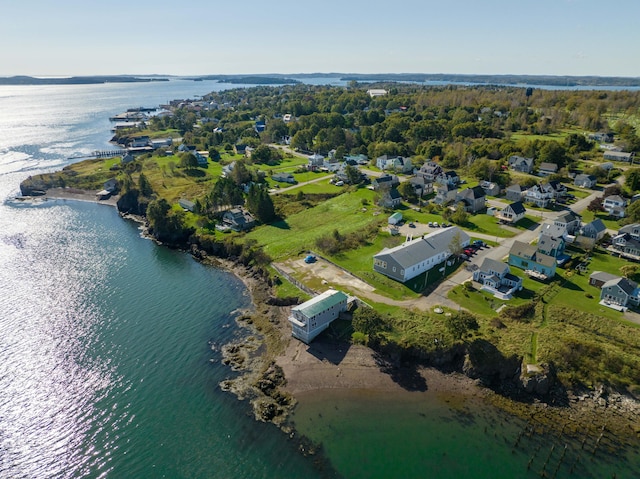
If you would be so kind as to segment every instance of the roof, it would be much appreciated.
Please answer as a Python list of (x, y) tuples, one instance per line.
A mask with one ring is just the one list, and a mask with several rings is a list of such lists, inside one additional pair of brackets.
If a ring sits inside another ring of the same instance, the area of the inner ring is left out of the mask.
[(485, 272), (493, 271), (498, 272), (508, 272), (509, 268), (507, 264), (497, 260), (489, 258), (484, 258), (483, 262), (480, 268), (480, 271)]
[(590, 280), (593, 280), (605, 282), (615, 279), (619, 278), (619, 276), (610, 273), (599, 271), (595, 271), (589, 276)]
[(479, 186), (476, 186), (472, 188), (468, 188), (462, 191), (460, 194), (465, 197), (474, 199), (485, 198), (486, 194), (483, 188)]
[(305, 317), (309, 318), (319, 313), (348, 299), (346, 294), (340, 291), (330, 289), (304, 303), (291, 309), (301, 312)]
[(522, 188), (520, 184), (512, 184), (505, 190), (510, 191), (522, 192)]
[(523, 163), (523, 162), (529, 165), (533, 164), (533, 158), (528, 158), (515, 155), (509, 157), (508, 163), (511, 165), (518, 163)]
[(556, 258), (539, 252), (538, 251), (535, 257), (535, 262), (544, 266), (551, 267), (555, 267), (556, 263)]
[(526, 210), (522, 202), (520, 200), (509, 205), (508, 207), (510, 207), (512, 211), (516, 214), (522, 214), (526, 212)]
[(538, 245), (538, 251), (549, 251), (553, 249), (556, 249), (562, 245), (560, 238), (556, 237), (555, 238), (543, 233), (539, 236)]
[(548, 236), (552, 238), (556, 238), (563, 237), (567, 231), (565, 227), (560, 226), (553, 224), (544, 223), (541, 229), (541, 233)]
[(403, 216), (402, 213), (398, 212), (396, 212), (391, 215), (390, 215), (389, 219), (402, 220)]
[(592, 221), (584, 226), (583, 229), (592, 228), (597, 232), (599, 232), (606, 231), (606, 227), (602, 221), (602, 220), (598, 218)]
[(608, 201), (613, 202), (626, 204), (626, 200), (619, 195), (611, 195), (604, 198), (604, 201)]
[(386, 249), (375, 255), (374, 258), (386, 256), (390, 256), (402, 267), (406, 269), (426, 259), (434, 256), (440, 253), (449, 251), (450, 245), (455, 235), (460, 234), (460, 243), (468, 243), (470, 239), (466, 233), (457, 227), (450, 227), (429, 234), (405, 243), (399, 246), (390, 249)]
[(624, 291), (627, 295), (632, 295), (637, 287), (639, 286), (634, 282), (626, 278), (621, 277), (617, 277), (617, 278), (607, 281), (603, 284), (603, 288), (617, 286)]
[(389, 195), (391, 199), (401, 199), (401, 196), (397, 189), (393, 188), (389, 191)]
[(633, 224), (625, 225), (619, 229), (619, 233), (627, 233), (632, 235), (635, 234), (640, 231), (640, 225), (639, 223), (635, 223)]
[(531, 258), (535, 255), (537, 250), (536, 246), (516, 240), (513, 244), (510, 250), (509, 254), (512, 255), (525, 258)]
[(544, 170), (556, 172), (558, 168), (558, 165), (554, 163), (544, 162), (542, 162), (539, 167), (539, 170)]
[(593, 182), (597, 180), (597, 179), (594, 175), (584, 174), (577, 174), (575, 178), (575, 182), (585, 181), (587, 180), (591, 182)]
[(572, 211), (568, 211), (568, 212), (563, 213), (557, 217), (554, 221), (557, 222), (561, 222), (568, 223), (579, 220), (580, 218), (581, 217)]

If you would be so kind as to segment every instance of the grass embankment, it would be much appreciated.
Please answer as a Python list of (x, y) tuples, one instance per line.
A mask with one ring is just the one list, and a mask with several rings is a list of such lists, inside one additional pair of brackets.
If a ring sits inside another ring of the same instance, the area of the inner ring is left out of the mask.
[[(499, 300), (485, 292), (458, 287), (451, 291), (449, 297), (466, 309), (474, 312), (479, 319), (480, 327), (477, 334), (488, 339), (505, 354), (514, 354), (524, 357), (527, 362), (535, 363), (554, 362), (558, 369), (559, 377), (567, 383), (579, 382), (589, 385), (605, 383), (639, 392), (640, 378), (640, 344), (639, 325), (627, 321), (622, 313), (599, 305), (599, 289), (589, 284), (589, 275), (596, 270), (621, 275), (620, 266), (629, 265), (627, 261), (612, 257), (601, 251), (596, 251), (587, 255), (588, 260), (575, 262), (574, 266), (581, 264), (587, 267), (587, 272), (558, 269), (558, 273), (552, 283), (546, 284), (527, 278), (523, 282), (524, 289), (509, 301)], [(536, 305), (527, 315), (517, 319), (512, 319), (497, 310), (504, 305), (523, 308), (532, 304)], [(574, 256), (581, 255), (579, 250), (571, 250)]]

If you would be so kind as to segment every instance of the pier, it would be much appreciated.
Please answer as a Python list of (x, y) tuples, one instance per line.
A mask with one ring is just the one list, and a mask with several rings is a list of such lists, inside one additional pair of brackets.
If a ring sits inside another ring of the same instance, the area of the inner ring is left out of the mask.
[(89, 154), (76, 156), (67, 158), (70, 160), (81, 159), (101, 158), (101, 159), (114, 157), (119, 156), (126, 154), (127, 150), (119, 149), (117, 150), (96, 150)]

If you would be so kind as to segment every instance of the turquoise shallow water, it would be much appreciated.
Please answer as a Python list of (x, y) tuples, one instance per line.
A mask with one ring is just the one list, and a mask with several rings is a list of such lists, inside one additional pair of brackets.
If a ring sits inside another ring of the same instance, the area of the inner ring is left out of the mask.
[(537, 434), (528, 423), (503, 413), (473, 397), (454, 397), (433, 393), (392, 393), (357, 390), (349, 391), (328, 390), (300, 395), (300, 404), (292, 418), (298, 430), (314, 441), (323, 445), (323, 450), (339, 473), (348, 478), (423, 478), (427, 479), (468, 478), (529, 478), (544, 477), (567, 478), (636, 478), (640, 469), (639, 450), (629, 451), (613, 456), (601, 450), (592, 454), (595, 437), (589, 438), (584, 446), (581, 441), (559, 434)]

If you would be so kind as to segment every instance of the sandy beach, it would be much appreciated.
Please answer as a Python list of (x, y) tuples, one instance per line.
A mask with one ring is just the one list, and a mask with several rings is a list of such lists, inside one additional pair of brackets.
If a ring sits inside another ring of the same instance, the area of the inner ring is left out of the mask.
[(285, 390), (294, 396), (313, 391), (328, 389), (364, 389), (389, 392), (410, 391), (416, 393), (450, 393), (458, 395), (484, 396), (486, 389), (479, 387), (476, 381), (457, 373), (446, 374), (432, 368), (407, 366), (393, 367), (388, 364), (371, 349), (361, 345), (351, 345), (347, 343), (335, 343), (318, 337), (312, 344), (308, 345), (292, 338), (283, 354), (276, 358), (276, 362), (282, 369), (287, 380)]

